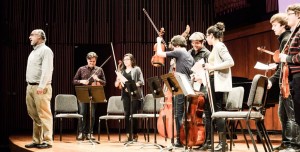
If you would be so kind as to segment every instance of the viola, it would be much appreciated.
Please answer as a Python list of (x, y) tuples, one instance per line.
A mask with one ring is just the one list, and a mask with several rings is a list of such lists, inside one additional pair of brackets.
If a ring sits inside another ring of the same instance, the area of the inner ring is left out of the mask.
[[(153, 51), (155, 51), (155, 53), (152, 57), (151, 60), (151, 64), (155, 67), (159, 67), (164, 66), (165, 61), (166, 60), (162, 57), (157, 56), (157, 44), (155, 44), (153, 48)], [(164, 32), (164, 28), (161, 28), (159, 32), (158, 30), (151, 18), (145, 9), (143, 7), (143, 10), (144, 14), (145, 14), (155, 30), (158, 35), (158, 36), (162, 37), (162, 35), (163, 35), (165, 31)], [(166, 46), (167, 46), (164, 40), (162, 38), (162, 43), (165, 45), (161, 45), (162, 52), (163, 51), (165, 51)]]
[[(151, 60), (151, 64), (155, 67), (165, 66), (164, 65), (165, 61), (164, 57), (159, 57), (157, 54), (157, 43), (156, 43), (153, 48), (153, 51), (156, 53), (152, 56)], [(159, 35), (161, 38), (165, 32), (163, 26), (160, 30)], [(161, 45), (161, 49), (164, 53), (166, 47), (164, 46), (166, 45)]]

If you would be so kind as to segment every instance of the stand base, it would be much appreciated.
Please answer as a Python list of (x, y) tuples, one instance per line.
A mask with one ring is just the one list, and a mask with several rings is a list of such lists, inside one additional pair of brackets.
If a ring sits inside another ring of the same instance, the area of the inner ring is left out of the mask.
[(172, 143), (172, 145), (166, 147), (162, 150), (172, 151), (178, 149), (183, 149), (180, 151), (185, 152), (191, 152), (194, 150), (185, 146), (181, 147), (175, 147)]

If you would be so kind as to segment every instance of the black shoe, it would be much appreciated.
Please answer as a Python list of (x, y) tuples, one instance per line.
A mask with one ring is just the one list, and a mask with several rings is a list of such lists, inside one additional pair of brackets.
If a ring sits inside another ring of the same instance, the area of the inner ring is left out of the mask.
[(95, 136), (94, 138), (93, 134), (87, 134), (86, 137), (87, 140), (95, 140)]
[(31, 144), (26, 144), (25, 147), (28, 148), (37, 148), (37, 145), (40, 145), (35, 143), (29, 143)]
[(37, 145), (37, 148), (43, 149), (48, 148), (52, 148), (52, 145), (45, 143)]
[(211, 149), (211, 144), (206, 142), (207, 143), (203, 144), (201, 147), (200, 146), (198, 150), (205, 151)]

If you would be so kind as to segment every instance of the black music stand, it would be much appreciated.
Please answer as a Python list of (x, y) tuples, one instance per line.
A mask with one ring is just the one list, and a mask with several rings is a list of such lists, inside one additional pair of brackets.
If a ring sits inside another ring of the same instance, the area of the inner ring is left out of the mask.
[(152, 93), (154, 100), (154, 126), (155, 124), (154, 131), (154, 144), (146, 144), (148, 145), (152, 145), (156, 146), (162, 150), (163, 146), (158, 144), (157, 143), (156, 137), (157, 131), (157, 125), (156, 108), (156, 98), (159, 98), (164, 97), (164, 96), (160, 82), (160, 79), (156, 76), (157, 77), (152, 77), (147, 79), (148, 84), (149, 88)]
[[(106, 100), (103, 86), (75, 86), (75, 89), (77, 97), (79, 101), (85, 103), (89, 103), (89, 107), (90, 123), (90, 131), (92, 131), (92, 109), (92, 103), (100, 103), (107, 102)], [(95, 143), (100, 144), (98, 141), (92, 140), (91, 139), (91, 133), (88, 135), (90, 135), (89, 142), (93, 144)]]
[(133, 109), (132, 102), (135, 100), (137, 100), (141, 98), (140, 93), (139, 95), (138, 90), (136, 84), (134, 80), (130, 80), (125, 82), (125, 86), (127, 90), (130, 95), (130, 128), (129, 141), (124, 144), (125, 146), (129, 146), (128, 145), (133, 143), (132, 134), (133, 136), (133, 114), (132, 107)]
[[(186, 75), (176, 72), (173, 74), (174, 73), (169, 73), (161, 76), (164, 82), (167, 86), (169, 90), (172, 90), (172, 94), (173, 98), (172, 99), (174, 104), (175, 95), (184, 94), (185, 97), (186, 97), (191, 96), (195, 96), (195, 93)], [(187, 99), (185, 98), (184, 106), (185, 107), (184, 109), (185, 117), (184, 115), (185, 121), (185, 126), (187, 126), (187, 103)], [(187, 150), (188, 140), (187, 127), (185, 127), (185, 138), (186, 136), (185, 150)], [(172, 143), (174, 146), (174, 127), (173, 125), (172, 132)], [(172, 117), (174, 117), (175, 112), (172, 109)], [(177, 107), (175, 103), (175, 110), (177, 110)], [(177, 115), (176, 116), (175, 114), (175, 118), (172, 118), (173, 122)], [(180, 136), (180, 132), (176, 134), (179, 134), (176, 136)], [(173, 147), (171, 148), (167, 148), (169, 149), (173, 149)], [(174, 124), (174, 122), (171, 123)]]

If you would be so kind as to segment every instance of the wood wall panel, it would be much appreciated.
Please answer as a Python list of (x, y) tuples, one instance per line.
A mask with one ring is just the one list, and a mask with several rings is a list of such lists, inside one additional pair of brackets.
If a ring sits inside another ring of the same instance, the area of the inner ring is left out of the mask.
[[(268, 55), (268, 54), (257, 51), (257, 46), (264, 46), (270, 50), (274, 50), (279, 47), (277, 38), (274, 33), (271, 29), (270, 24), (268, 21), (263, 22), (229, 31), (225, 36), (225, 43), (228, 47), (229, 50), (235, 61), (235, 65), (232, 69), (233, 76), (240, 76), (245, 77), (251, 80), (257, 74), (265, 74), (265, 71), (254, 69), (255, 64), (259, 61), (265, 64), (274, 63), (272, 60), (272, 56)], [(276, 105), (267, 109), (265, 117), (265, 123), (266, 129), (271, 130), (281, 130), (281, 125), (278, 116), (278, 105)], [(267, 73), (267, 76), (270, 76), (276, 71), (272, 70)], [(251, 128), (255, 129), (255, 124), (251, 122)], [(243, 121), (243, 127), (245, 124)]]

